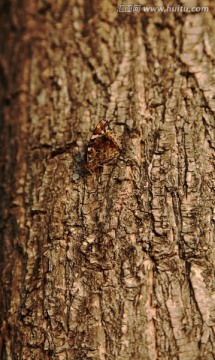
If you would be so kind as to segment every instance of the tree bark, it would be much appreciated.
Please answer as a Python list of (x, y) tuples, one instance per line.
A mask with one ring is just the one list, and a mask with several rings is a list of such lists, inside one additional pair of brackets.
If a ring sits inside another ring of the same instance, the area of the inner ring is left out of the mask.
[[(80, 0), (8, 2), (1, 0), (1, 60), (0, 64), (2, 121), (1, 130), (1, 220), (0, 225), (1, 319), (0, 359), (147, 360), (178, 360), (215, 359), (214, 206), (214, 114), (215, 110), (214, 31), (214, 5), (212, 0), (205, 1), (208, 11), (185, 13), (178, 11), (142, 11), (135, 13), (119, 12), (115, 3), (107, 0), (89, 2)], [(91, 172), (86, 171), (86, 149), (94, 128), (101, 119), (107, 119), (110, 131), (121, 144), (119, 154), (114, 160)], [(191, 6), (198, 6), (197, 1), (193, 0)]]

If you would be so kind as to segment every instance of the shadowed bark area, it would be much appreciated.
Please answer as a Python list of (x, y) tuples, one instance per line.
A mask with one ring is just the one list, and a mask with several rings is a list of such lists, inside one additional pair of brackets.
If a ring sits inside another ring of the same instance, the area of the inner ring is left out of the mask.
[[(215, 82), (214, 5), (212, 0), (204, 1), (209, 11), (185, 13), (179, 11), (126, 13), (117, 11), (117, 4), (111, 1), (64, 0), (60, 1), (1, 1), (0, 39), (1, 53), (0, 67), (1, 129), (0, 173), (1, 178), (0, 261), (1, 278), (0, 291), (1, 325), (0, 359), (113, 360), (213, 360), (215, 355), (214, 210), (214, 142)], [(119, 153), (109, 162), (91, 171), (86, 170), (86, 149), (94, 128), (102, 118), (107, 120), (110, 132), (120, 145)], [(191, 6), (199, 6), (194, 0)], [(170, 6), (177, 6), (176, 0)]]

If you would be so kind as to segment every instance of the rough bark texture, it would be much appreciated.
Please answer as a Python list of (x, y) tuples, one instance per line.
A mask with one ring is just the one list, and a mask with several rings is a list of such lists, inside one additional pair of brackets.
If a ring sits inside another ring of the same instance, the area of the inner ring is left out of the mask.
[[(209, 6), (208, 12), (187, 14), (179, 12), (160, 13), (117, 13), (115, 3), (110, 1), (65, 0), (59, 1), (14, 1), (8, 2), (1, 0), (1, 106), (2, 110), (1, 139), (1, 273), (1, 328), (0, 359), (149, 360), (204, 360), (215, 359), (215, 354), (214, 209), (214, 172), (215, 52), (214, 9), (212, 0), (204, 1), (204, 6)], [(101, 118), (106, 118), (122, 145), (121, 151), (115, 162), (104, 166), (101, 171), (89, 174), (84, 171), (84, 153), (93, 129)], [(199, 6), (198, 1), (192, 1), (192, 6)], [(170, 6), (178, 6), (177, 2), (172, 1)]]

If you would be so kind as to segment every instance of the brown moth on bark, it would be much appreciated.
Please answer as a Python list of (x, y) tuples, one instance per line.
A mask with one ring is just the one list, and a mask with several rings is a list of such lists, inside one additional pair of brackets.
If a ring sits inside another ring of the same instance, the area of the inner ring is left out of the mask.
[(86, 167), (91, 173), (97, 170), (102, 168), (104, 164), (107, 164), (113, 161), (119, 153), (120, 149), (120, 145), (116, 138), (107, 128), (108, 124), (107, 121), (101, 120), (97, 125), (93, 132), (92, 136), (90, 140), (87, 148), (86, 161)]

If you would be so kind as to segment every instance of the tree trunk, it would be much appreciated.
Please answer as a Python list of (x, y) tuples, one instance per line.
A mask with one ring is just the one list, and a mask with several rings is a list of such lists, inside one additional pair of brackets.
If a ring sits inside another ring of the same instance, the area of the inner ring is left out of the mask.
[[(2, 111), (1, 140), (1, 265), (1, 330), (0, 359), (149, 360), (178, 360), (215, 359), (214, 211), (214, 118), (215, 106), (214, 37), (213, 0), (204, 1), (209, 11), (184, 12), (180, 11), (147, 11), (142, 6), (139, 12), (127, 12), (129, 8), (118, 7), (111, 1), (14, 1), (1, 0), (1, 107)], [(99, 133), (93, 168), (86, 161), (86, 149), (94, 128), (101, 119), (107, 120), (109, 142), (105, 143), (105, 135)], [(117, 155), (110, 161), (101, 162), (101, 156), (111, 155), (113, 140), (120, 144)], [(191, 6), (199, 5), (193, 0)]]

